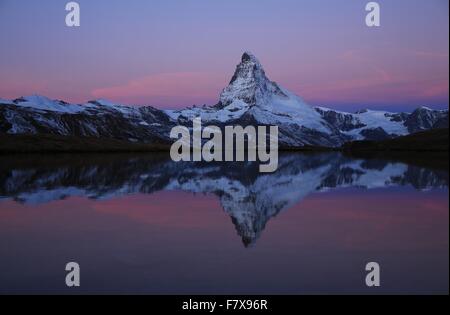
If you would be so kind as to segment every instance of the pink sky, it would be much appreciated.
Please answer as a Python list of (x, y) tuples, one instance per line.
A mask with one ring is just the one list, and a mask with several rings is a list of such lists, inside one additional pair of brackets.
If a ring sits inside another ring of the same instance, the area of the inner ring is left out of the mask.
[(336, 2), (331, 0), (304, 1), (284, 0), (240, 1), (234, 0), (206, 3), (200, 0), (184, 1), (135, 1), (132, 6), (120, 2), (79, 0), (83, 12), (82, 27), (75, 29), (66, 27), (62, 22), (65, 12), (56, 1), (45, 1), (34, 3), (19, 0), (2, 2), (0, 13), (0, 38), (2, 45), (0, 97), (15, 98), (23, 95), (40, 94), (73, 102), (85, 102), (99, 97), (126, 104), (151, 105), (160, 108), (180, 108), (192, 105), (215, 104), (221, 91), (228, 83), (243, 51), (250, 50), (260, 59), (269, 78), (302, 97), (311, 104), (352, 110), (369, 107), (376, 108), (409, 110), (422, 105), (438, 108), (447, 108), (449, 95), (448, 52), (448, 1), (432, 0), (428, 1), (418, 0), (379, 1), (382, 8), (382, 24), (380, 28), (368, 28), (364, 22), (366, 1), (361, 0)]

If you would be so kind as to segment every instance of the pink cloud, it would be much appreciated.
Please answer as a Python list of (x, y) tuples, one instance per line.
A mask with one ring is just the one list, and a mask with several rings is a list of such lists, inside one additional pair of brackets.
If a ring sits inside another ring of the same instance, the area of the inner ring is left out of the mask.
[(305, 88), (302, 93), (306, 99), (317, 101), (321, 101), (333, 102), (344, 101), (365, 102), (370, 101), (374, 103), (379, 102), (399, 102), (413, 100), (435, 100), (448, 98), (449, 93), (448, 86), (448, 80), (432, 80), (418, 81), (413, 78), (409, 78), (401, 76), (394, 76), (387, 73), (376, 71), (376, 75), (358, 79), (349, 79), (325, 83), (320, 87)]
[[(431, 78), (429, 72), (424, 72), (422, 63), (416, 68), (406, 71), (402, 68), (395, 65), (390, 67), (374, 64), (374, 60), (379, 60), (370, 57), (370, 52), (366, 53), (361, 50), (351, 49), (344, 52), (336, 57), (341, 61), (341, 69), (347, 69), (340, 77), (324, 76), (322, 80), (307, 85), (303, 85), (301, 89), (293, 88), (309, 102), (330, 103), (340, 102), (359, 103), (363, 102), (376, 103), (384, 103), (425, 102), (442, 101), (448, 98), (448, 77), (440, 73), (436, 74)], [(429, 52), (410, 52), (404, 52), (410, 56), (416, 56), (438, 58), (449, 55)]]
[(438, 82), (429, 86), (426, 87), (423, 91), (422, 95), (425, 97), (431, 97), (448, 96), (449, 90), (448, 85), (449, 87), (449, 83), (448, 80), (443, 80), (445, 81)]
[(0, 81), (0, 97), (12, 99), (22, 96), (27, 95), (38, 93), (44, 94), (49, 92), (48, 85), (45, 81), (41, 80), (39, 81), (35, 80), (23, 79), (16, 79), (9, 77), (7, 81)]
[[(391, 104), (398, 102), (402, 103), (409, 102), (433, 102), (438, 101), (446, 103), (445, 100), (448, 96), (448, 75), (444, 72), (443, 61), (448, 59), (448, 53), (442, 52), (405, 50), (396, 48), (395, 52), (403, 57), (399, 62), (394, 62), (391, 57), (392, 51), (380, 48), (373, 50), (361, 48), (351, 48), (337, 54), (334, 60), (327, 64), (316, 65), (315, 74), (320, 73), (319, 77), (312, 81), (304, 81), (300, 88), (296, 82), (290, 84), (291, 89), (311, 102), (362, 102)], [(409, 67), (404, 66), (409, 63)]]
[[(220, 92), (224, 85), (224, 79), (207, 73), (199, 72), (177, 72), (175, 73), (164, 73), (146, 76), (141, 78), (134, 79), (126, 83), (121, 85), (96, 89), (92, 91), (92, 95), (96, 98), (105, 98), (120, 101), (138, 100), (138, 102), (147, 102), (147, 104), (164, 99), (171, 98), (185, 103), (196, 101), (217, 99)], [(181, 106), (187, 104), (179, 104)]]

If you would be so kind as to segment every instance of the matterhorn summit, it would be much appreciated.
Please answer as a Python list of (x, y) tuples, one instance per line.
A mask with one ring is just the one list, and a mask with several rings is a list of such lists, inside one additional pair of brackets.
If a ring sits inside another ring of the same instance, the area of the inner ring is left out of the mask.
[(278, 95), (281, 97), (287, 97), (275, 82), (271, 82), (266, 76), (264, 69), (256, 57), (251, 52), (246, 52), (242, 55), (241, 62), (237, 65), (236, 70), (229, 84), (222, 92), (220, 96), (220, 105), (225, 107), (237, 100), (242, 101), (251, 106), (255, 105), (259, 103), (268, 101), (273, 94)]
[[(217, 124), (262, 125), (274, 125), (279, 126), (280, 136), (280, 142), (285, 145), (292, 146), (300, 144), (323, 145), (333, 145), (328, 139), (336, 132), (339, 138), (338, 131), (322, 118), (321, 114), (312, 107), (307, 104), (299, 97), (270, 80), (267, 76), (259, 60), (251, 52), (246, 52), (241, 56), (241, 61), (237, 66), (228, 86), (221, 92), (218, 104), (214, 106), (203, 108), (193, 108), (177, 111), (166, 111), (171, 117), (181, 122), (189, 121), (196, 117), (201, 117), (203, 121)], [(314, 133), (317, 140), (311, 139), (311, 135), (305, 135), (305, 132)]]

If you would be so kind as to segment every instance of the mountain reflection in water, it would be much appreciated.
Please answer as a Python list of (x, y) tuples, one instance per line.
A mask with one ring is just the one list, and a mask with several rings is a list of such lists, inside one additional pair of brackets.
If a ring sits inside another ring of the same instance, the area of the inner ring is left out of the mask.
[(271, 218), (298, 203), (311, 193), (328, 191), (333, 189), (355, 187), (367, 189), (409, 185), (418, 190), (448, 187), (448, 170), (433, 170), (399, 162), (376, 159), (371, 160), (351, 158), (334, 152), (309, 154), (297, 153), (281, 154), (279, 158), (279, 167), (275, 173), (259, 173), (259, 163), (245, 162), (221, 163), (173, 162), (167, 158), (167, 154), (109, 155), (84, 155), (24, 156), (0, 157), (0, 199), (11, 199), (19, 203), (36, 205), (75, 196), (86, 197), (97, 200), (103, 200), (131, 194), (152, 194), (159, 191), (170, 191), (179, 190), (192, 193), (212, 194), (218, 197), (225, 212), (230, 216), (235, 227), (245, 246), (254, 244)]

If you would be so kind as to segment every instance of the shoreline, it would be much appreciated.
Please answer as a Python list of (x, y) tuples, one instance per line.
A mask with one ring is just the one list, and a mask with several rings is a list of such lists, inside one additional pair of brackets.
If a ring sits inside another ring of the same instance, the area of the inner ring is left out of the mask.
[[(77, 137), (46, 134), (35, 135), (29, 134), (24, 134), (16, 135), (0, 133), (0, 154), (39, 153), (100, 153), (169, 152), (171, 144), (167, 143), (137, 143), (128, 141), (105, 138)], [(346, 143), (343, 146), (334, 148), (330, 147), (309, 146), (297, 147), (290, 147), (280, 146), (279, 152), (341, 152), (345, 154), (351, 154), (377, 155), (383, 153), (390, 155), (400, 153), (444, 153), (449, 151), (448, 129), (436, 129), (417, 133), (402, 137), (379, 141), (357, 141)]]

